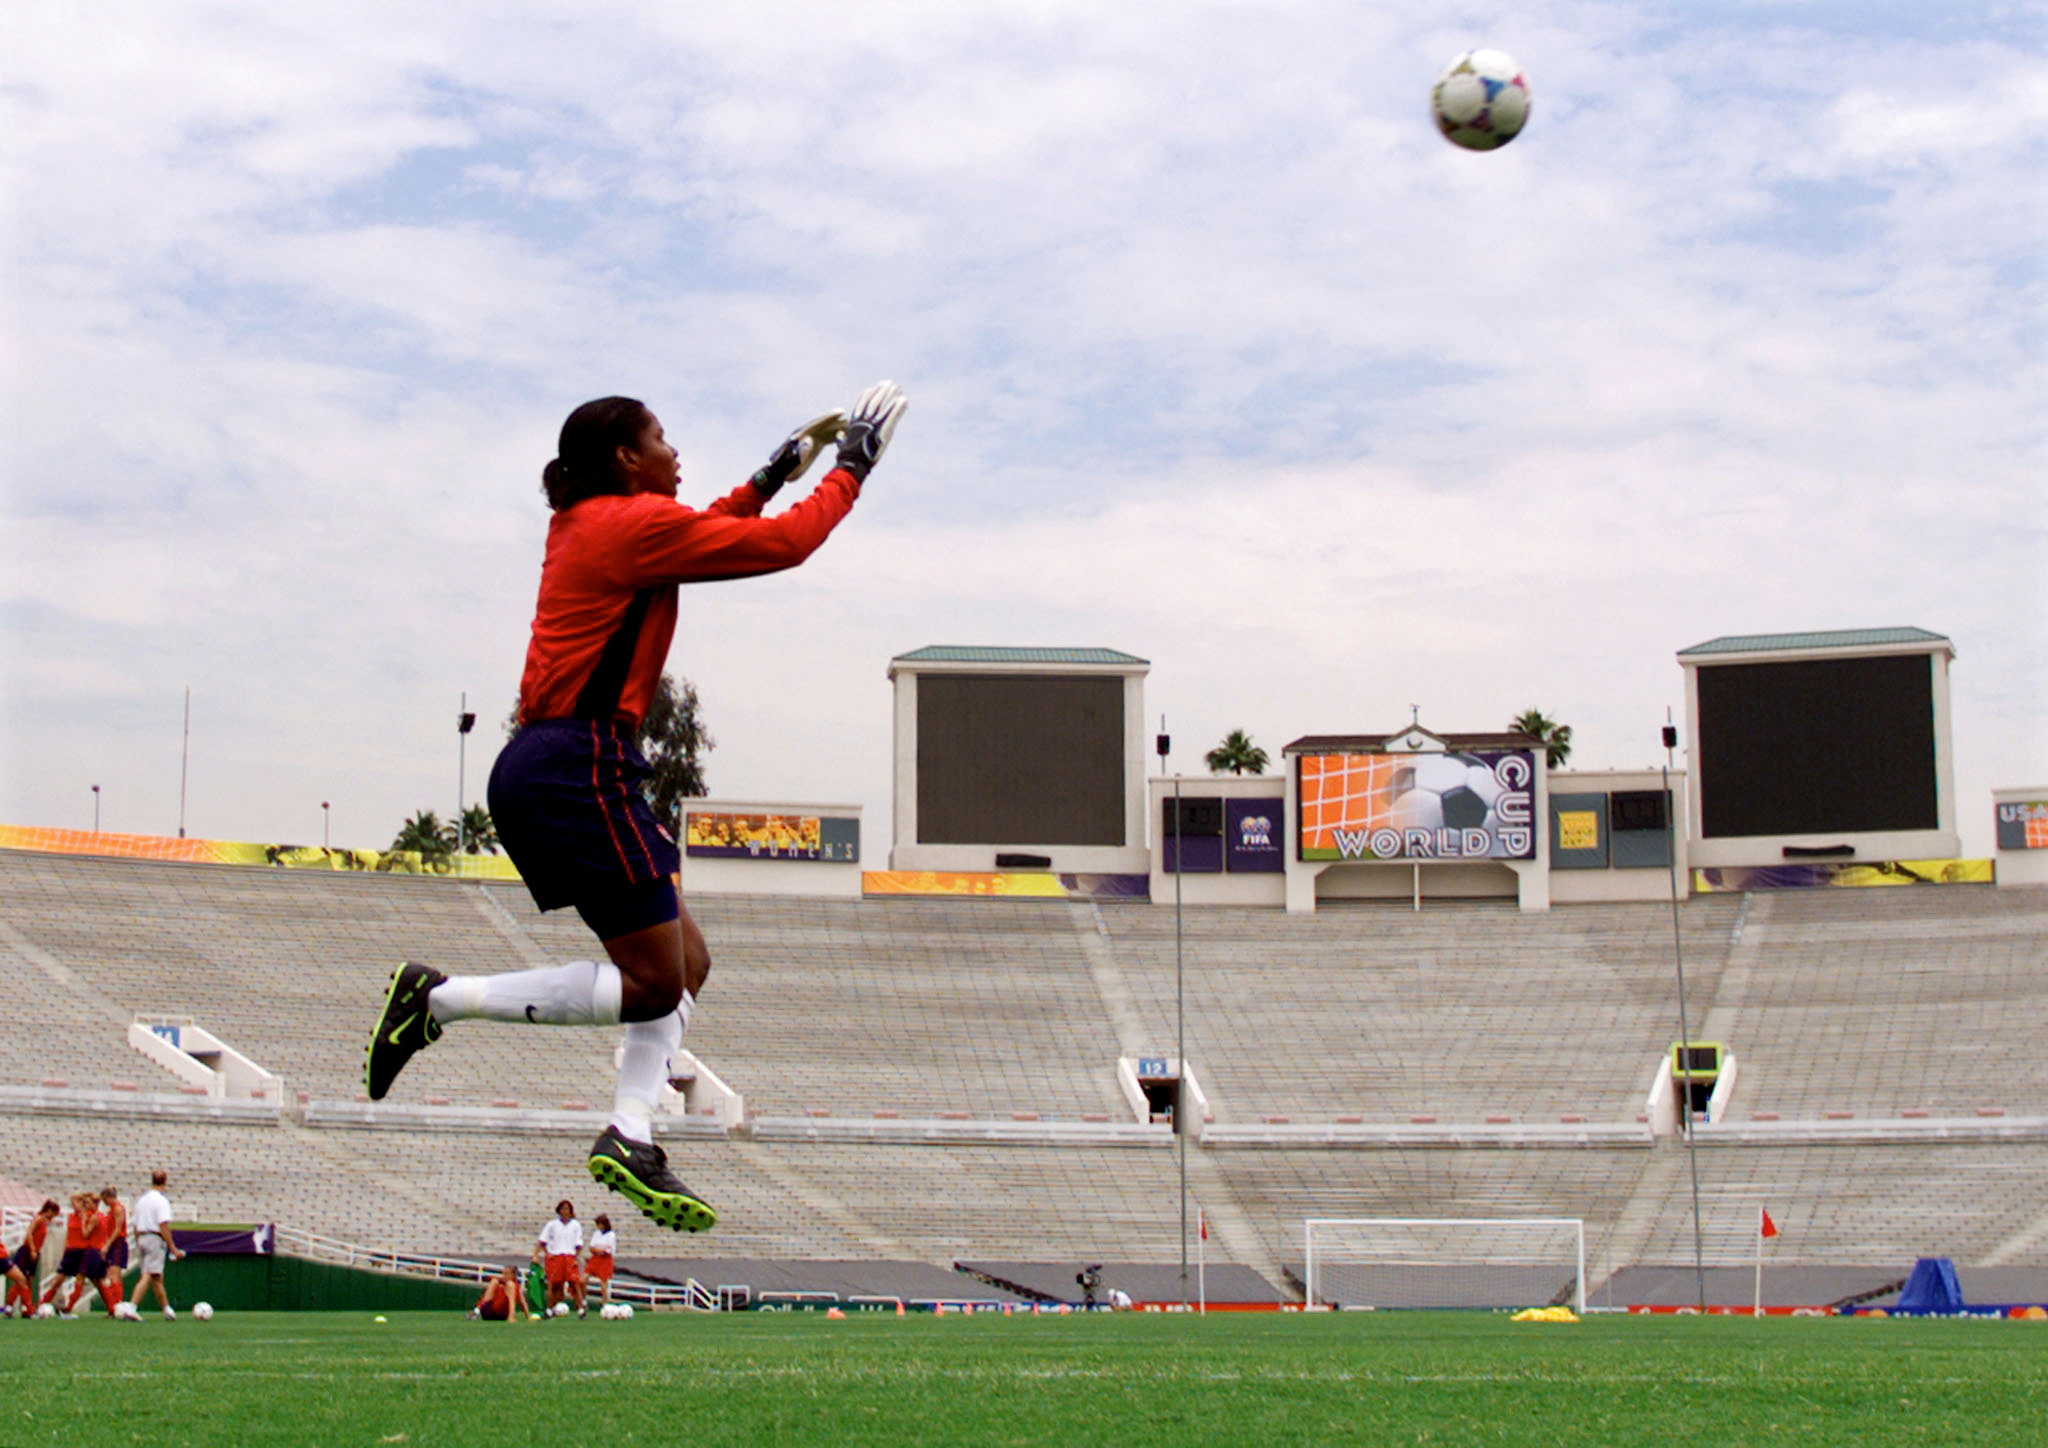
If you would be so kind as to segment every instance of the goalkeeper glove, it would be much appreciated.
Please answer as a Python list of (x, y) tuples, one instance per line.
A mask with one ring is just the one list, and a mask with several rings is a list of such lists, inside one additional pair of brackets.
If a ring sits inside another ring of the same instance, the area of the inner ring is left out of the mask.
[(897, 425), (908, 404), (900, 388), (889, 380), (872, 385), (860, 394), (839, 440), (837, 466), (852, 473), (857, 480), (864, 481), (889, 444)]
[(847, 424), (847, 413), (836, 409), (812, 420), (791, 433), (777, 448), (767, 463), (751, 477), (750, 482), (765, 500), (771, 498), (787, 482), (802, 475), (808, 468), (818, 449), (840, 437)]

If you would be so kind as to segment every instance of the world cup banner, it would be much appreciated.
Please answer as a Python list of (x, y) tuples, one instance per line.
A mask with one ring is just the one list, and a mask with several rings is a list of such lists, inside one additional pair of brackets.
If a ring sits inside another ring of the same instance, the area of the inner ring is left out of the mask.
[(1433, 754), (1312, 754), (1299, 756), (1299, 857), (1304, 861), (1531, 859), (1536, 853), (1533, 752), (1520, 750)]

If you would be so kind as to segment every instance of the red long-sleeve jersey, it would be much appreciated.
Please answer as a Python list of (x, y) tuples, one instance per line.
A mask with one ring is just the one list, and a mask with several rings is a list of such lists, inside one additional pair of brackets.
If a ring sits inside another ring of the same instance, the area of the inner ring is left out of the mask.
[(611, 717), (637, 726), (653, 699), (678, 617), (678, 585), (687, 582), (755, 576), (791, 568), (810, 556), (851, 509), (861, 487), (852, 474), (836, 468), (826, 474), (809, 496), (771, 519), (760, 516), (764, 499), (748, 482), (700, 512), (656, 493), (590, 497), (552, 515), (536, 608), (520, 692), (520, 722), (578, 716), (578, 705), (607, 647), (642, 593), (650, 594)]

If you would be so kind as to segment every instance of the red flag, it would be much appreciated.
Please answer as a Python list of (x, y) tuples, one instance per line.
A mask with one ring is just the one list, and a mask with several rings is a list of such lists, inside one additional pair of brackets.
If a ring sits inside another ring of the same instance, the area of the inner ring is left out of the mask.
[(1206, 1241), (1208, 1237), (1205, 1212), (1198, 1209), (1198, 1227), (1200, 1240)]
[(1779, 1236), (1779, 1229), (1768, 1213), (1767, 1208), (1760, 1207), (1760, 1237), (1765, 1240)]

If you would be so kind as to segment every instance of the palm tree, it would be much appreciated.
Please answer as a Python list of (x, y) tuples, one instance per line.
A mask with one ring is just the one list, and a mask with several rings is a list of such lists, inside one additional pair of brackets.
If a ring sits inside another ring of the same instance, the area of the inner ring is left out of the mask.
[(1553, 720), (1537, 709), (1528, 709), (1510, 721), (1510, 729), (1531, 736), (1544, 746), (1548, 768), (1554, 770), (1562, 766), (1570, 756), (1572, 731), (1571, 727)]
[(1243, 730), (1231, 730), (1220, 745), (1208, 752), (1204, 760), (1212, 773), (1230, 772), (1237, 775), (1250, 774), (1262, 776), (1269, 762), (1268, 752), (1256, 746)]
[(456, 838), (454, 826), (441, 822), (434, 810), (422, 809), (403, 823), (389, 850), (417, 852), (429, 862), (445, 862), (454, 852)]
[(464, 852), (472, 855), (486, 853), (496, 855), (500, 850), (500, 842), (487, 808), (479, 804), (471, 804), (464, 809), (462, 816), (462, 835)]

